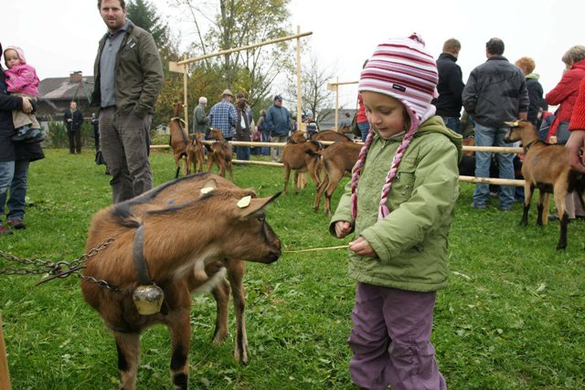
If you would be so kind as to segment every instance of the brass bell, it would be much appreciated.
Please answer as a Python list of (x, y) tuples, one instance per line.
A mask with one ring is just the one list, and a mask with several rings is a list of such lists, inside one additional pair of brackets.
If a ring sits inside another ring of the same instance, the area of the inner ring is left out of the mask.
[(154, 285), (140, 285), (133, 291), (132, 296), (135, 305), (139, 314), (142, 315), (150, 315), (159, 313), (164, 299), (164, 293), (161, 288), (153, 284)]

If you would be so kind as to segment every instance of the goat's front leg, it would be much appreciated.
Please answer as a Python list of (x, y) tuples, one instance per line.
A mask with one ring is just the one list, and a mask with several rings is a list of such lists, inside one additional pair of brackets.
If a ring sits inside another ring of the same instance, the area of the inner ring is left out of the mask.
[(172, 355), (170, 367), (172, 382), (176, 390), (188, 390), (188, 375), (189, 369), (188, 360), (188, 356), (190, 345), (190, 328), (189, 309), (180, 309), (173, 313), (173, 318), (169, 319), (168, 326), (172, 343)]
[(118, 368), (120, 376), (120, 388), (124, 390), (134, 390), (136, 386), (137, 369), (138, 369), (140, 355), (139, 334), (135, 333), (126, 333), (114, 332), (118, 356)]
[(232, 290), (232, 294), (234, 301), (234, 312), (236, 320), (236, 343), (235, 347), (234, 358), (242, 364), (247, 365), (248, 361), (247, 354), (248, 346), (245, 322), (245, 292), (243, 282), (243, 278), (245, 271), (245, 263), (241, 260), (230, 259), (228, 262), (228, 276)]

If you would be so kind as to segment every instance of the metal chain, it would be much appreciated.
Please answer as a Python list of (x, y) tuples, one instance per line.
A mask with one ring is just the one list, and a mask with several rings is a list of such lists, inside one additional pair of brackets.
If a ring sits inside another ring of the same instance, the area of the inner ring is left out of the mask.
[[(12, 268), (0, 269), (0, 275), (36, 275), (48, 273), (51, 275), (63, 274), (61, 277), (67, 276), (85, 267), (83, 263), (90, 259), (105, 249), (115, 241), (116, 237), (111, 237), (85, 254), (69, 262), (64, 260), (57, 262), (53, 262), (49, 260), (22, 258), (16, 256), (2, 251), (0, 251), (0, 258), (20, 263), (25, 266), (33, 266), (33, 268)], [(77, 274), (77, 277), (96, 283), (102, 287), (115, 291), (119, 291), (118, 287), (110, 285), (107, 281)]]

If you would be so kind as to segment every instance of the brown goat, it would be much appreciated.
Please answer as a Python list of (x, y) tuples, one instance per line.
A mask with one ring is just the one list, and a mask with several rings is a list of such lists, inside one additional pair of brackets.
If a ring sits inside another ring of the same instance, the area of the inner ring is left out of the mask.
[[(280, 255), (281, 242), (265, 220), (264, 207), (279, 195), (268, 198), (256, 198), (254, 191), (235, 188), (221, 188), (225, 183), (225, 179), (205, 174), (210, 180), (205, 182), (206, 191), (200, 191), (197, 198), (183, 203), (184, 194), (174, 198), (172, 194), (182, 194), (179, 183), (188, 183), (201, 175), (190, 176), (168, 183), (127, 201), (103, 209), (94, 216), (89, 232), (86, 249), (92, 249), (110, 237), (116, 237), (114, 242), (87, 262), (83, 275), (105, 281), (120, 290), (113, 291), (87, 279), (82, 280), (81, 286), (85, 301), (99, 312), (105, 323), (114, 333), (118, 351), (118, 364), (123, 389), (134, 389), (139, 361), (139, 336), (144, 329), (155, 324), (165, 324), (169, 328), (173, 349), (171, 367), (172, 380), (176, 388), (188, 389), (188, 355), (190, 340), (190, 292), (214, 275), (216, 280), (224, 280), (218, 271), (224, 259), (244, 259), (266, 263), (275, 262)], [(151, 281), (164, 291), (164, 302), (160, 313), (140, 315), (131, 296), (139, 283), (135, 263), (135, 253), (142, 255)], [(145, 232), (142, 246), (137, 238), (141, 230)], [(212, 182), (222, 182), (218, 189)], [(213, 264), (218, 270), (211, 269)]]
[(225, 139), (220, 129), (212, 128), (208, 138), (218, 140), (206, 148), (209, 150), (207, 165), (209, 173), (210, 172), (214, 163), (218, 166), (220, 176), (225, 177), (226, 168), (229, 173), (232, 180), (233, 180), (232, 153), (232, 147)]
[[(333, 130), (326, 130), (311, 134), (311, 139), (317, 141), (327, 141), (340, 142), (338, 141), (347, 142), (353, 142), (350, 138), (343, 134)], [(328, 146), (323, 146), (326, 147)]]
[(288, 141), (288, 143), (296, 144), (301, 143), (303, 143), (307, 141), (307, 139), (305, 135), (302, 131), (294, 131)]
[(545, 210), (545, 204), (548, 209), (548, 194), (553, 193), (560, 222), (560, 235), (557, 250), (565, 249), (567, 245), (567, 233), (568, 217), (566, 213), (565, 196), (572, 191), (577, 191), (582, 202), (584, 202), (583, 193), (585, 189), (585, 183), (584, 176), (570, 168), (566, 151), (563, 145), (551, 145), (539, 140), (535, 127), (530, 122), (524, 121), (505, 122), (510, 128), (504, 138), (506, 142), (514, 142), (520, 140), (524, 148), (524, 161), (522, 167), (522, 174), (525, 180), (525, 200), (523, 214), (520, 224), (525, 227), (528, 222), (528, 214), (534, 189), (538, 187), (540, 194), (537, 206), (538, 210), (537, 225), (541, 227), (548, 214), (549, 209)]
[(198, 133), (193, 136), (186, 149), (187, 161), (187, 174), (191, 174), (191, 166), (193, 166), (193, 172), (199, 173), (203, 171), (204, 159), (205, 150), (202, 141), (203, 133)]
[[(183, 157), (187, 158), (187, 148), (189, 144), (188, 132), (185, 129), (185, 123), (179, 116), (184, 106), (181, 101), (175, 101), (174, 106), (174, 115), (169, 124), (169, 130), (170, 134), (169, 143), (173, 151), (173, 155), (177, 169), (175, 178), (179, 177), (180, 167), (180, 162)], [(185, 167), (185, 172), (187, 175), (190, 169), (186, 158), (184, 163)]]
[(344, 175), (349, 175), (357, 161), (362, 145), (357, 144), (350, 142), (337, 142), (320, 152), (316, 153), (312, 151), (308, 151), (309, 154), (313, 154), (319, 156), (324, 170), (323, 178), (317, 189), (314, 205), (314, 211), (318, 212), (321, 197), (325, 192), (324, 210), (326, 215), (331, 216), (331, 198), (336, 189), (339, 182)]
[[(206, 265), (204, 274), (200, 271), (191, 273), (188, 278), (189, 290), (198, 293), (211, 292), (216, 300), (217, 308), (216, 325), (212, 339), (214, 344), (221, 344), (226, 338), (228, 334), (228, 313), (229, 295), (231, 290), (234, 301), (234, 311), (236, 322), (236, 339), (234, 356), (236, 360), (245, 365), (247, 364), (247, 338), (244, 313), (245, 309), (245, 291), (243, 283), (243, 278), (245, 271), (245, 262), (237, 259), (223, 259)], [(211, 187), (223, 189), (239, 189), (236, 185), (224, 178), (206, 173), (182, 178), (174, 181), (173, 185), (167, 186), (147, 203), (137, 204), (132, 207), (133, 215), (141, 216), (154, 206), (162, 208), (176, 205), (185, 204), (198, 198), (202, 188)], [(229, 282), (223, 276), (226, 268)]]
[(316, 152), (322, 148), (321, 143), (311, 140), (304, 143), (292, 144), (294, 143), (287, 143), (283, 149), (282, 158), (282, 163), (284, 164), (285, 174), (284, 192), (287, 193), (291, 169), (294, 171), (294, 183), (295, 193), (297, 193), (300, 187), (299, 184), (299, 174), (302, 173), (308, 172), (317, 188), (320, 182), (319, 175), (319, 165), (318, 160), (314, 155), (310, 155), (305, 151), (310, 150)]

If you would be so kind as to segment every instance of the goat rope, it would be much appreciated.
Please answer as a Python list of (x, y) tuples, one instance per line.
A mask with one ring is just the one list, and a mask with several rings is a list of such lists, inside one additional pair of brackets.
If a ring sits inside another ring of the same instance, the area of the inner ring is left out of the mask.
[(298, 253), (311, 252), (318, 251), (335, 250), (339, 249), (348, 248), (349, 245), (340, 245), (342, 246), (325, 247), (317, 248), (313, 248), (298, 250), (288, 250), (282, 251), (285, 253)]

